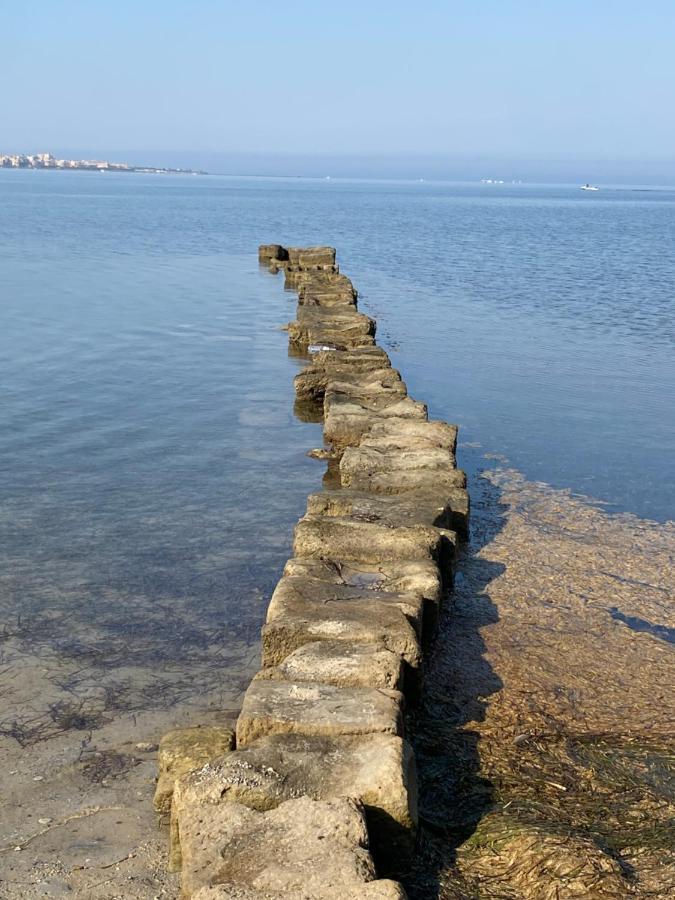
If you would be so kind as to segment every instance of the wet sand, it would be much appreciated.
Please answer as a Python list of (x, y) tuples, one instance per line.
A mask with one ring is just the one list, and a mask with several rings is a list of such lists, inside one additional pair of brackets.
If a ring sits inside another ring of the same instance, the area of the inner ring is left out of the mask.
[(508, 467), (486, 470), (472, 485), (473, 533), (457, 578), (454, 607), (446, 612), (426, 677), (424, 701), (414, 723), (422, 784), (422, 851), (409, 887), (411, 898), (578, 898), (672, 897), (675, 890), (675, 622), (673, 571), (675, 528), (624, 515), (611, 517), (584, 499), (528, 481)]
[[(134, 685), (137, 694), (133, 709), (120, 709), (106, 699), (104, 671), (44, 649), (28, 651), (22, 636), (7, 631), (0, 646), (0, 663), (5, 690), (0, 697), (0, 752), (3, 763), (0, 775), (0, 898), (70, 897), (79, 900), (147, 900), (177, 897), (178, 880), (167, 872), (167, 835), (152, 807), (156, 776), (156, 752), (159, 739), (172, 726), (234, 721), (246, 686), (257, 666), (258, 648), (242, 642), (224, 649), (215, 647), (194, 664), (188, 679), (184, 661), (155, 669), (150, 665), (114, 669), (114, 677)], [(168, 690), (173, 676), (174, 690)]]

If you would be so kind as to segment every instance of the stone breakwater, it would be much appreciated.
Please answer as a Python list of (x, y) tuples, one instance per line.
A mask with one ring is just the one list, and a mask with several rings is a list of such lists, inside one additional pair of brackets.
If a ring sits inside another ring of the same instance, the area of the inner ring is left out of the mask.
[(323, 490), (309, 496), (306, 514), (295, 527), (293, 553), (273, 594), (262, 631), (262, 667), (248, 688), (235, 729), (212, 727), (183, 729), (167, 734), (160, 744), (156, 810), (170, 816), (172, 868), (181, 870), (182, 896), (196, 900), (288, 898), (404, 898), (406, 893), (395, 879), (407, 870), (415, 848), (417, 813), (415, 759), (404, 732), (406, 705), (414, 704), (420, 688), (424, 651), (435, 630), (441, 603), (450, 590), (457, 540), (467, 536), (469, 503), (464, 473), (455, 467), (456, 426), (428, 419), (426, 405), (412, 399), (385, 351), (375, 345), (375, 321), (358, 311), (356, 289), (337, 267), (333, 247), (293, 248), (263, 244), (258, 259), (273, 272), (284, 271), (286, 287), (298, 292), (297, 318), (287, 326), (291, 348), (310, 362), (295, 378), (296, 409), (314, 421), (323, 421), (325, 446), (309, 452), (329, 462)]

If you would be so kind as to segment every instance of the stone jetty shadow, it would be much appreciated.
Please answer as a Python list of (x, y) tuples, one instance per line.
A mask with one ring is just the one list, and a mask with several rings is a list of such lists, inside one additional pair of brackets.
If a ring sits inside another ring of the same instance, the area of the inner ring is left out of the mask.
[(426, 668), (421, 701), (410, 727), (417, 760), (419, 787), (420, 823), (416, 861), (404, 882), (410, 900), (471, 896), (464, 893), (448, 893), (448, 874), (454, 870), (457, 848), (472, 835), (480, 821), (493, 806), (493, 786), (481, 775), (479, 735), (470, 724), (483, 721), (491, 698), (502, 689), (503, 683), (486, 659), (481, 629), (498, 621), (498, 612), (489, 595), (489, 584), (505, 571), (504, 564), (487, 560), (481, 552), (504, 527), (506, 506), (501, 501), (501, 489), (479, 477), (471, 487), (472, 503), (471, 537), (459, 560), (453, 597), (444, 610)]

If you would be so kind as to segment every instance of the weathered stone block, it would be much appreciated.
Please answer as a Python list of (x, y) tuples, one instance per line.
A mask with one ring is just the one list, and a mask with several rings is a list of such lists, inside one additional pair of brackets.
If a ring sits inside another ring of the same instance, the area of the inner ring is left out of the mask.
[(298, 278), (297, 292), (300, 300), (308, 293), (336, 290), (343, 293), (348, 293), (356, 300), (358, 295), (350, 278), (343, 274), (330, 271), (304, 271)]
[[(404, 469), (374, 472), (350, 473), (346, 475), (343, 484), (353, 490), (376, 494), (393, 495), (411, 492), (424, 494), (436, 490), (442, 493), (464, 489), (466, 485), (466, 476), (463, 470), (447, 468), (442, 470), (426, 469)], [(468, 495), (464, 501), (468, 510)], [(341, 481), (343, 476), (341, 471)]]
[(401, 884), (391, 880), (380, 879), (360, 885), (346, 888), (328, 888), (317, 893), (313, 889), (311, 894), (304, 890), (279, 893), (277, 892), (262, 891), (234, 885), (220, 885), (208, 888), (202, 888), (193, 895), (193, 900), (406, 900), (406, 895)]
[(285, 278), (284, 288), (288, 290), (296, 290), (305, 274), (310, 273), (316, 273), (337, 274), (340, 268), (336, 265), (322, 264), (302, 264), (304, 265), (296, 264), (289, 262), (279, 264), (284, 266)]
[(367, 475), (412, 470), (416, 471), (430, 469), (436, 471), (455, 470), (455, 457), (450, 451), (436, 447), (426, 447), (413, 449), (395, 448), (382, 449), (366, 439), (359, 446), (347, 448), (341, 459), (340, 468), (343, 484), (349, 486), (352, 475)]
[(323, 737), (292, 734), (276, 734), (261, 739), (245, 749), (237, 750), (180, 779), (177, 784), (172, 814), (172, 859), (176, 869), (180, 864), (180, 822), (183, 816), (201, 810), (206, 816), (210, 806), (234, 802), (260, 810), (272, 809), (287, 800), (306, 795), (315, 800), (337, 797), (353, 797), (364, 805), (371, 844), (379, 870), (390, 874), (400, 870), (412, 853), (417, 825), (417, 782), (414, 756), (408, 743), (400, 737), (381, 734), (358, 736)]
[(401, 690), (403, 686), (403, 661), (399, 655), (385, 648), (383, 644), (363, 642), (352, 642), (341, 640), (306, 643), (294, 651), (276, 666), (262, 669), (255, 677), (262, 680), (282, 680), (300, 682), (313, 682), (350, 687), (369, 687)]
[[(431, 560), (397, 560), (368, 563), (344, 559), (324, 559), (295, 557), (288, 560), (284, 569), (284, 575), (293, 577), (310, 578), (336, 585), (370, 591), (390, 592), (408, 594), (427, 599), (436, 604), (440, 603), (442, 595), (442, 580), (437, 564)], [(325, 495), (311, 495), (316, 497)]]
[(288, 328), (289, 341), (300, 345), (325, 344), (343, 349), (374, 344), (375, 324), (374, 320), (350, 307), (346, 308), (338, 307), (330, 310), (308, 306), (298, 308), (297, 320), (289, 323)]
[(390, 367), (377, 370), (353, 372), (343, 370), (331, 371), (327, 386), (331, 391), (349, 396), (351, 400), (359, 403), (364, 402), (368, 404), (377, 402), (379, 407), (387, 406), (407, 396), (407, 389), (398, 371)]
[(344, 799), (317, 801), (305, 797), (290, 801), (263, 813), (235, 803), (210, 807), (206, 816), (203, 809), (186, 810), (181, 819), (180, 827), (183, 864), (182, 887), (184, 897), (191, 898), (198, 889), (219, 884), (232, 884), (271, 892), (306, 891), (311, 897), (326, 889), (355, 887), (376, 879), (374, 865), (368, 849), (368, 838), (362, 809), (355, 801)]
[(379, 562), (383, 560), (393, 560), (432, 559), (438, 561), (442, 558), (444, 539), (437, 528), (421, 525), (392, 528), (377, 522), (362, 521), (355, 518), (306, 515), (297, 523), (294, 534), (294, 555), (301, 557), (344, 558), (369, 562)]
[(418, 670), (420, 663), (420, 644), (426, 600), (418, 595), (394, 593), (351, 587), (341, 584), (332, 584), (314, 579), (284, 576), (278, 584), (268, 610), (267, 621), (262, 630), (262, 662), (265, 667), (278, 665), (300, 646), (317, 641), (338, 641), (380, 644), (401, 657), (412, 670)]
[(234, 745), (234, 729), (230, 727), (204, 726), (184, 728), (173, 730), (164, 735), (160, 742), (158, 753), (158, 779), (153, 802), (156, 810), (161, 813), (166, 813), (170, 810), (175, 782), (179, 777), (202, 766), (232, 749)]
[[(356, 400), (349, 393), (333, 391), (329, 382), (324, 395), (324, 438), (340, 448), (358, 445), (364, 436), (377, 422), (387, 419), (402, 419), (425, 420), (427, 415), (426, 405), (406, 397), (401, 399), (381, 397), (373, 400)], [(395, 403), (386, 403), (387, 399), (395, 399)]]
[(376, 370), (380, 371), (392, 367), (386, 352), (374, 346), (368, 346), (351, 350), (335, 351), (322, 351), (313, 355), (310, 365), (295, 377), (294, 386), (298, 399), (323, 399), (329, 379), (333, 376), (339, 380), (341, 376)]
[(236, 728), (237, 748), (244, 748), (260, 737), (278, 733), (289, 733), (332, 736), (377, 733), (400, 735), (403, 727), (402, 710), (403, 696), (400, 692), (380, 689), (336, 687), (332, 685), (254, 680), (246, 692)]
[(418, 592), (399, 592), (377, 589), (372, 582), (352, 586), (344, 582), (327, 578), (296, 577), (286, 574), (279, 580), (268, 605), (267, 618), (268, 623), (283, 614), (297, 613), (306, 614), (313, 617), (317, 615), (317, 606), (329, 611), (341, 603), (362, 607), (367, 603), (379, 603), (401, 612), (413, 627), (416, 633), (420, 633), (423, 608), (423, 599)]
[(328, 490), (310, 495), (308, 499), (307, 511), (308, 515), (322, 515), (334, 517), (350, 517), (383, 524), (393, 528), (420, 524), (458, 531), (464, 537), (468, 526), (468, 493), (462, 488), (452, 488), (441, 491), (434, 489), (407, 492), (400, 494), (381, 494), (344, 488), (335, 490)]
[(272, 261), (282, 261), (288, 259), (288, 254), (286, 250), (282, 245), (276, 244), (264, 244), (259, 246), (258, 257), (260, 262), (264, 264), (268, 264)]
[(309, 266), (330, 266), (335, 265), (336, 259), (336, 252), (335, 248), (326, 246), (316, 246), (312, 247), (287, 247), (287, 257), (292, 265)]
[(411, 449), (425, 447), (441, 447), (455, 454), (458, 430), (457, 426), (439, 420), (421, 421), (397, 419), (386, 419), (375, 422), (362, 443), (365, 446), (376, 446), (382, 450), (401, 448)]

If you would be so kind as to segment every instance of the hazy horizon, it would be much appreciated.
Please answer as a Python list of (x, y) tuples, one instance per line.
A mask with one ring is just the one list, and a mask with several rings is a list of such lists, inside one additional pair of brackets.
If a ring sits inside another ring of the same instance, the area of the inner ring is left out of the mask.
[(675, 186), (675, 161), (509, 159), (477, 157), (462, 159), (411, 154), (406, 156), (342, 154), (220, 153), (183, 150), (110, 150), (87, 147), (0, 147), (0, 152), (18, 152), (23, 153), (52, 152), (57, 158), (80, 159), (101, 159), (113, 162), (125, 162), (135, 166), (152, 166), (201, 170), (213, 175), (287, 177), (381, 179), (457, 181), (476, 181), (487, 178), (534, 183), (573, 183), (589, 181), (610, 184)]

